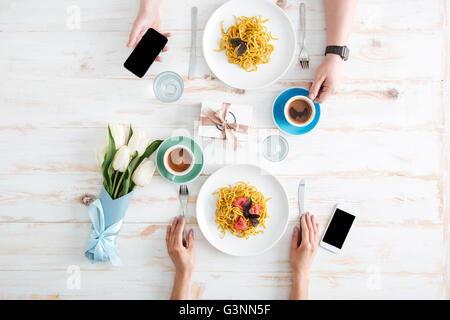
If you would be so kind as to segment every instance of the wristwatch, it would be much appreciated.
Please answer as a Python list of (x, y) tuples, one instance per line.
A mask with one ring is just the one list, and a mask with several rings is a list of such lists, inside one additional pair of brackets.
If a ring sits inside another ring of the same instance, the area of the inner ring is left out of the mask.
[(349, 56), (349, 50), (347, 46), (337, 46), (333, 45), (331, 46), (327, 46), (326, 48), (325, 55), (329, 54), (334, 54), (338, 55), (345, 61), (347, 61)]

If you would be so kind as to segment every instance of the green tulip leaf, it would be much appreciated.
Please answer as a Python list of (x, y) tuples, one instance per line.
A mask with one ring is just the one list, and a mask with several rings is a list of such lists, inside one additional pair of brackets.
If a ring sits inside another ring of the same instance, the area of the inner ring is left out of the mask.
[(128, 141), (127, 142), (127, 146), (133, 134), (133, 130), (131, 125), (130, 123), (129, 134)]
[(111, 132), (109, 125), (108, 126), (109, 141), (107, 150), (105, 154), (104, 160), (101, 168), (104, 181), (104, 186), (107, 192), (112, 196), (112, 191), (113, 193), (112, 186), (112, 176), (113, 172), (112, 168), (112, 164), (116, 151), (115, 143), (113, 138)]
[[(142, 161), (152, 155), (155, 150), (157, 150), (160, 145), (163, 141), (161, 140), (155, 140), (148, 146), (143, 154), (139, 159), (135, 167), (136, 168), (139, 166)], [(135, 185), (132, 181), (130, 187), (130, 191), (133, 191), (135, 187)]]
[(163, 141), (161, 140), (155, 140), (147, 147), (145, 151), (137, 162), (136, 169), (142, 161), (150, 156), (160, 145)]
[(117, 198), (119, 198), (126, 195), (127, 194), (131, 191), (130, 189), (132, 174), (134, 170), (136, 162), (138, 161), (138, 152), (136, 151), (129, 164), (127, 169), (124, 173), (123, 172), (124, 176), (121, 188), (120, 187), (120, 192)]

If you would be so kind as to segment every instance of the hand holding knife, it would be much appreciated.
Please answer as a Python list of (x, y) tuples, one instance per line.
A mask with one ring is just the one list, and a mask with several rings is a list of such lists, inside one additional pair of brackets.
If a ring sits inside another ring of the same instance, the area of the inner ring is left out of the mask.
[[(302, 215), (306, 212), (304, 210), (304, 206), (305, 192), (306, 184), (304, 179), (300, 180), (298, 191), (298, 195), (299, 215), (299, 220), (300, 220)], [(299, 231), (299, 236), (298, 245), (300, 245), (302, 237), (302, 233), (301, 224), (300, 222)]]

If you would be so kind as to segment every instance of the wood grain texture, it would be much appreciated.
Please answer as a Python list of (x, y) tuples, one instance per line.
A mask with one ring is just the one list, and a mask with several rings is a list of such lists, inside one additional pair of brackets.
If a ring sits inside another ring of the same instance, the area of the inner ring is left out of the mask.
[(444, 236), (445, 254), (444, 259), (446, 266), (443, 276), (446, 299), (450, 299), (450, 112), (449, 108), (450, 102), (450, 64), (449, 60), (450, 54), (450, 24), (448, 20), (450, 16), (450, 2), (447, 0), (444, 3), (446, 13), (445, 38), (445, 50), (444, 54), (446, 62), (445, 67), (445, 79), (442, 84), (443, 107), (444, 117), (443, 150), (443, 185), (444, 195), (443, 199), (444, 221), (443, 228)]
[[(323, 58), (326, 30), (322, 1), (305, 0), (307, 9), (308, 50), (311, 55), (310, 70), (304, 71), (294, 64), (280, 81), (265, 90), (253, 91), (236, 90), (212, 78), (202, 55), (201, 42), (204, 25), (213, 11), (227, 0), (162, 0), (163, 29), (173, 33), (163, 64), (154, 64), (144, 79), (136, 79), (121, 66), (131, 51), (125, 47), (139, 1), (101, 0), (57, 1), (1, 0), (0, 5), (0, 168), (0, 299), (82, 299), (101, 298), (168, 299), (175, 270), (166, 252), (164, 237), (166, 224), (180, 211), (176, 187), (157, 174), (148, 188), (138, 189), (130, 205), (119, 239), (118, 251), (125, 263), (123, 268), (114, 268), (107, 264), (91, 264), (82, 256), (90, 227), (85, 202), (98, 196), (102, 180), (94, 161), (94, 149), (104, 140), (106, 122), (130, 123), (147, 130), (151, 138), (164, 138), (177, 134), (194, 135), (202, 100), (214, 99), (255, 105), (251, 143), (240, 145), (237, 154), (225, 149), (221, 141), (198, 138), (204, 149), (207, 164), (201, 176), (189, 186), (188, 223), (195, 231), (197, 246), (196, 269), (191, 286), (192, 299), (286, 299), (291, 285), (288, 252), (291, 231), (298, 218), (296, 203), (297, 181), (302, 178), (307, 180), (306, 208), (315, 214), (323, 230), (335, 203), (341, 203), (360, 213), (346, 251), (337, 256), (320, 249), (312, 271), (311, 297), (315, 299), (450, 299), (450, 111), (449, 30), (450, 4), (448, 0), (360, 1), (350, 41), (351, 58), (344, 66), (344, 79), (339, 93), (323, 104), (321, 122), (312, 133), (298, 138), (288, 137), (291, 153), (283, 163), (268, 163), (260, 157), (258, 143), (268, 135), (277, 132), (271, 117), (271, 106), (275, 97), (286, 88), (298, 86), (307, 88)], [(203, 238), (195, 217), (195, 201), (201, 185), (218, 168), (231, 163), (252, 163), (260, 165), (275, 173), (288, 193), (290, 209), (289, 229), (277, 245), (265, 254), (251, 259), (229, 257), (217, 251)], [(162, 104), (155, 99), (151, 83), (157, 73), (168, 69), (181, 73), (185, 81), (185, 94), (175, 104)], [(190, 39), (189, 8), (194, 5), (199, 6), (199, 25), (196, 80), (187, 80)], [(81, 270), (81, 289), (69, 289), (70, 265)], [(297, 29), (298, 24), (297, 1), (289, 0), (284, 9)], [(80, 28), (73, 28), (70, 16), (76, 10), (80, 12)], [(411, 50), (418, 45), (427, 50)]]
[[(297, 183), (300, 178), (306, 178), (308, 182), (308, 193), (305, 206), (317, 215), (324, 224), (336, 201), (361, 212), (358, 221), (367, 226), (383, 225), (387, 227), (420, 225), (424, 228), (440, 226), (442, 221), (440, 181), (432, 178), (393, 176), (342, 177), (289, 175), (279, 177), (288, 194), (292, 222), (298, 218), (297, 203)], [(0, 175), (0, 214), (0, 222), (59, 223), (85, 223), (89, 222), (85, 206), (82, 201), (84, 197), (97, 198), (101, 185), (101, 174), (73, 174), (51, 175), (52, 183), (42, 186), (42, 175), (16, 175), (16, 180), (7, 175)], [(144, 189), (137, 189), (124, 221), (130, 223), (168, 223), (179, 211), (178, 191), (177, 187), (167, 182), (161, 176), (155, 176), (151, 185)], [(200, 188), (208, 176), (203, 175), (189, 185), (191, 197), (188, 206), (188, 221), (195, 224), (195, 201)], [(33, 210), (36, 206), (40, 208), (40, 215), (34, 215)], [(60, 210), (63, 205), (67, 210)]]
[[(141, 296), (167, 299), (174, 269), (165, 249), (165, 225), (125, 224), (122, 229), (118, 246), (118, 252), (127, 264), (119, 269), (100, 264), (92, 265), (81, 255), (88, 235), (89, 224), (45, 223), (8, 223), (0, 225), (0, 240), (5, 241), (13, 236), (20, 240), (0, 249), (0, 260), (4, 277), (0, 279), (1, 295), (19, 298), (39, 294), (45, 289), (47, 294), (60, 295), (69, 294), (81, 298), (109, 291), (105, 298), (120, 297), (120, 292), (110, 292), (124, 284), (130, 292), (128, 298)], [(370, 297), (382, 297), (381, 289), (385, 298), (394, 298), (398, 292), (407, 289), (401, 286), (402, 281), (417, 279), (433, 285), (427, 288), (425, 297), (441, 298), (442, 292), (437, 292), (436, 287), (442, 271), (442, 244), (439, 226), (428, 229), (420, 227), (365, 227), (357, 225), (353, 237), (360, 241), (350, 241), (346, 256), (331, 255), (325, 251), (319, 251), (312, 274), (314, 285), (315, 298), (333, 298), (333, 291), (328, 292), (328, 285), (332, 288), (342, 283), (345, 288), (355, 285)], [(205, 286), (205, 299), (209, 291), (210, 298), (236, 298), (237, 292), (244, 292), (243, 297), (250, 297), (256, 287), (264, 291), (262, 298), (278, 299), (287, 297), (290, 280), (288, 256), (291, 231), (287, 232), (277, 245), (267, 253), (257, 257), (241, 258), (231, 257), (217, 251), (204, 239), (197, 227), (193, 225), (196, 239), (197, 261), (193, 283), (199, 282)], [(67, 278), (66, 269), (71, 265), (80, 266), (82, 284), (80, 290), (60, 290)], [(30, 292), (21, 292), (9, 274), (21, 277), (20, 283), (27, 283), (32, 288)], [(380, 284), (372, 283), (372, 276), (379, 277)], [(233, 290), (228, 289), (226, 282), (233, 282)], [(224, 289), (225, 293), (212, 289), (218, 286)], [(407, 249), (412, 246), (416, 249), (412, 252)], [(387, 288), (396, 289), (389, 294)], [(392, 278), (396, 279), (393, 284), (389, 283)], [(385, 236), (379, 237), (381, 231)], [(144, 294), (143, 289), (149, 290)]]

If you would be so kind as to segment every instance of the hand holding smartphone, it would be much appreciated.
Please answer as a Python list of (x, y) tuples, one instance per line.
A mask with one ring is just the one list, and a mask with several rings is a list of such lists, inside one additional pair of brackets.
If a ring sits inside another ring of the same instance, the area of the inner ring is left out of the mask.
[(168, 42), (167, 38), (152, 28), (147, 30), (147, 31), (139, 42), (136, 47), (125, 62), (124, 67), (131, 72), (140, 78), (142, 78), (148, 70), (151, 65), (155, 60)]

